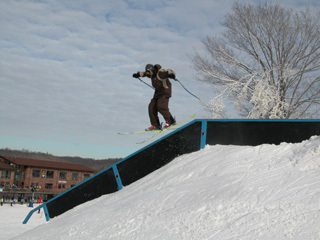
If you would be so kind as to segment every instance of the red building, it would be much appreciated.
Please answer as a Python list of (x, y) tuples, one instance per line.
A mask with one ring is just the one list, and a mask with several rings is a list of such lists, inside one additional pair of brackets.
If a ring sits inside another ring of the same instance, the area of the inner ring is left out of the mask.
[(42, 160), (38, 160), (23, 158), (17, 158), (2, 156), (0, 156), (0, 198), (5, 197), (6, 199), (13, 198), (17, 201), (29, 201), (33, 198), (38, 199), (47, 200), (74, 186), (90, 177), (94, 174), (94, 170), (80, 164), (67, 163), (63, 162), (57, 162)]

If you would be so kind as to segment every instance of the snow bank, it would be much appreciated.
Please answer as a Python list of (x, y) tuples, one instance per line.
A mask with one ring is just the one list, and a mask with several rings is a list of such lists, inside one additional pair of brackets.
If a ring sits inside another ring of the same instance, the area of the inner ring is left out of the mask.
[(16, 237), (16, 239), (162, 239), (320, 239), (320, 137), (318, 136), (297, 144), (284, 143), (280, 145), (240, 146), (206, 146), (204, 150), (181, 156), (157, 171), (116, 193), (104, 196), (77, 207), (53, 219), (47, 224), (41, 225)]

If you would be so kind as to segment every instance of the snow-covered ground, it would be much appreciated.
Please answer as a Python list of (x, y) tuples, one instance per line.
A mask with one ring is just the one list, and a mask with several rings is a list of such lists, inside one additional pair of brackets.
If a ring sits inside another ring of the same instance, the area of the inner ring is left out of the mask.
[(44, 223), (44, 218), (35, 213), (27, 225), (21, 224), (29, 209), (25, 207), (17, 206), (11, 208), (7, 206), (0, 208), (0, 239), (8, 239), (10, 235), (18, 239), (85, 239), (162, 239), (298, 239), (320, 239), (320, 137), (316, 136), (307, 141), (295, 144), (284, 143), (280, 145), (240, 146), (208, 146), (204, 149), (190, 154), (181, 156), (157, 171), (116, 193), (104, 196), (79, 206), (55, 218), (51, 219), (49, 223)]
[[(0, 205), (0, 240), (6, 240), (12, 238), (13, 236), (17, 236), (29, 230), (37, 227), (43, 224), (47, 224), (45, 218), (43, 211), (41, 210), (40, 214), (35, 213), (28, 223), (29, 224), (21, 224), (27, 215), (32, 209), (25, 204), (24, 205), (16, 204), (12, 207), (8, 204), (5, 204), (1, 207)], [(34, 204), (34, 207), (40, 206), (38, 204)]]

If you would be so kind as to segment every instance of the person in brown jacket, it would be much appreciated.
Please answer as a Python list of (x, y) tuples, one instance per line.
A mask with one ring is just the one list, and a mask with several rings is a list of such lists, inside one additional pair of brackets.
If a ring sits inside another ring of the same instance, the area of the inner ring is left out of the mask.
[(151, 78), (152, 86), (154, 87), (155, 91), (152, 99), (148, 106), (148, 110), (151, 126), (145, 130), (150, 131), (154, 130), (161, 129), (160, 120), (159, 122), (158, 111), (162, 115), (166, 123), (165, 122), (164, 129), (176, 123), (169, 110), (169, 99), (172, 94), (172, 85), (168, 78), (175, 79), (175, 73), (173, 70), (169, 69), (166, 70), (161, 68), (160, 64), (151, 65), (153, 64), (147, 64), (145, 68), (145, 72), (138, 72), (133, 74), (133, 78), (146, 77)]

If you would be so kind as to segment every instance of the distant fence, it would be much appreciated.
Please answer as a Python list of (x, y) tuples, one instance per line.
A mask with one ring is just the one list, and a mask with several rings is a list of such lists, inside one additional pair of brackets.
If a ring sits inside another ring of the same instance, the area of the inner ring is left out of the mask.
[(217, 144), (228, 145), (250, 145), (254, 146), (266, 143), (273, 144), (278, 144), (282, 142), (289, 142), (293, 143), (300, 142), (309, 138), (314, 135), (320, 135), (320, 120), (237, 120), (224, 120), (195, 120), (157, 140), (133, 154), (116, 163), (109, 168), (102, 171), (59, 195), (31, 211), (26, 218), (23, 223), (27, 223), (32, 214), (40, 208), (43, 208), (47, 220), (63, 213), (78, 205), (106, 194), (113, 193), (155, 171), (170, 162), (175, 158), (181, 155), (197, 151), (205, 147), (206, 144), (213, 145)]

